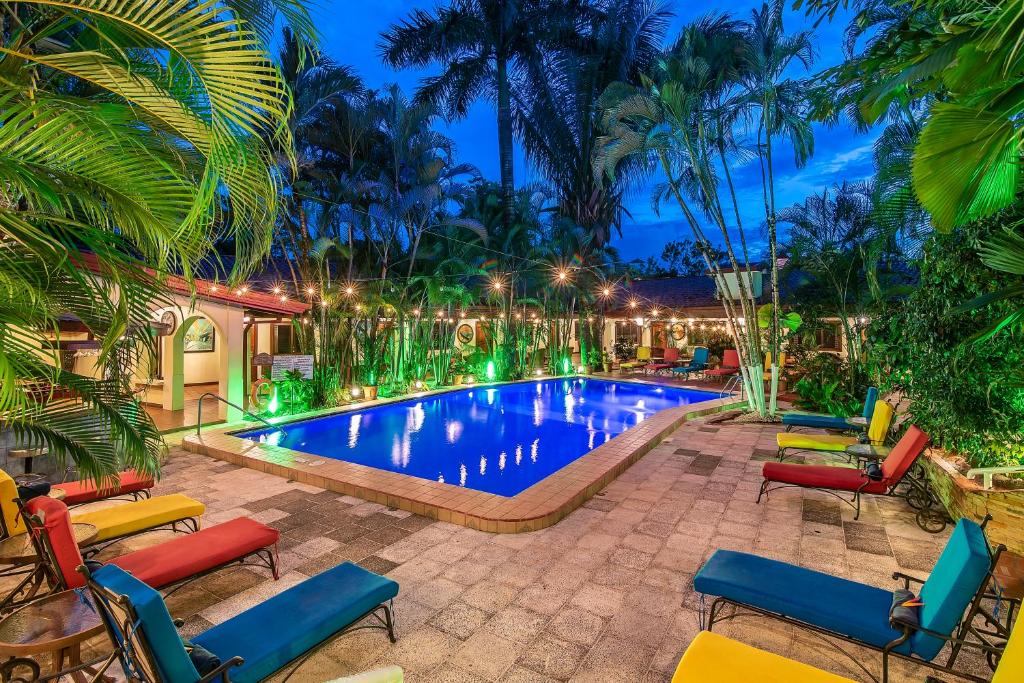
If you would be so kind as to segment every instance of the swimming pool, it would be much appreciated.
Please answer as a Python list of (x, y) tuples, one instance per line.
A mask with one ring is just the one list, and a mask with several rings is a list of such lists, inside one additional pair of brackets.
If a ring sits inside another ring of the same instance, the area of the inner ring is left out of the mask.
[(236, 436), (312, 454), (504, 496), (512, 497), (659, 411), (720, 398), (718, 393), (624, 382), (579, 378), (546, 380), (468, 389), (367, 408), (284, 425), (282, 429), (265, 429), (240, 432)]

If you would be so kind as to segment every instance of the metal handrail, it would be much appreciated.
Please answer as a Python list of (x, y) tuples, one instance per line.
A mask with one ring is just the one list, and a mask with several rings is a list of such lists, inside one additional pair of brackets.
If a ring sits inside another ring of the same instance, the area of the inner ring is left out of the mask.
[(207, 398), (213, 398), (234, 408), (240, 411), (244, 414), (270, 427), (286, 433), (284, 429), (275, 425), (267, 420), (216, 394), (211, 392), (205, 392), (199, 399), (197, 409), (197, 427), (196, 432), (197, 436), (201, 434), (202, 420), (202, 408), (203, 400)]
[(723, 388), (722, 392), (720, 394), (720, 398), (724, 398), (727, 394), (731, 394), (736, 386), (739, 386), (741, 390), (740, 398), (743, 399), (743, 385), (741, 376), (737, 375), (729, 379)]

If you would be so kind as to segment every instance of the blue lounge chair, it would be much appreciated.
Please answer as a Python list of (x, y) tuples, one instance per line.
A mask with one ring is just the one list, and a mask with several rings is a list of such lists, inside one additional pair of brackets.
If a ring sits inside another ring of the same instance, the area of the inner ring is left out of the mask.
[(797, 412), (786, 412), (782, 414), (782, 424), (786, 426), (786, 432), (795, 427), (801, 427), (847, 431), (864, 431), (873, 412), (875, 404), (878, 398), (878, 389), (874, 387), (869, 387), (866, 393), (863, 412), (861, 418), (847, 418), (824, 414)]
[[(735, 617), (737, 610), (722, 610), (728, 606), (775, 618), (882, 652), (882, 682), (888, 681), (889, 657), (895, 656), (939, 670), (980, 681), (986, 681), (952, 669), (961, 645), (971, 645), (963, 639), (969, 630), (965, 612), (973, 614), (984, 596), (989, 577), (1004, 546), (990, 551), (983, 527), (961, 518), (926, 582), (897, 572), (894, 576), (908, 589), (913, 585), (921, 602), (917, 624), (889, 617), (894, 598), (893, 591), (883, 589), (751, 554), (718, 549), (694, 577), (694, 588), (699, 593), (715, 596), (708, 615), (708, 631), (716, 622)], [(947, 642), (954, 644), (953, 653), (944, 666), (933, 661)]]
[(790, 431), (794, 427), (802, 427), (848, 431), (864, 431), (869, 421), (879, 394), (877, 387), (869, 387), (865, 395), (864, 408), (860, 417), (839, 417), (827, 414), (795, 411), (788, 411), (782, 414), (782, 422), (786, 427), (786, 431)]
[(709, 355), (709, 350), (705, 347), (695, 347), (693, 357), (689, 365), (678, 367), (670, 368), (673, 373), (679, 374), (688, 377), (690, 373), (703, 372), (707, 367)]
[[(214, 627), (193, 638), (190, 644), (204, 649), (216, 657), (202, 675), (197, 668), (194, 648), (191, 657), (159, 593), (115, 565), (106, 565), (90, 573), (83, 567), (91, 595), (116, 650), (107, 663), (118, 657), (125, 672), (131, 672), (147, 683), (204, 683), (221, 680), (225, 683), (256, 683), (291, 665), (289, 675), (318, 648), (353, 628), (385, 628), (391, 641), (395, 642), (389, 602), (398, 594), (398, 583), (349, 563), (344, 563), (308, 579)], [(379, 623), (356, 625), (371, 614)]]

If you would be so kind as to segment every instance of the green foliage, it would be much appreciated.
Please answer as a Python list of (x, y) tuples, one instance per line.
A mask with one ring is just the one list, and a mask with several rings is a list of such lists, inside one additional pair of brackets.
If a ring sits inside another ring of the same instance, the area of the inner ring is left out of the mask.
[[(1020, 207), (970, 224), (951, 234), (937, 234), (926, 244), (920, 267), (920, 287), (871, 324), (869, 356), (885, 390), (902, 390), (909, 401), (908, 411), (937, 445), (962, 454), (976, 467), (1020, 462), (1020, 440), (1024, 430), (1024, 402), (1020, 386), (1024, 354), (1018, 331), (1008, 331), (978, 345), (972, 342), (976, 332), (1002, 319), (1016, 308), (1014, 302), (996, 298), (984, 304), (986, 295), (1024, 284), (1021, 275), (987, 270), (978, 256), (979, 245), (1002, 233), (1003, 226), (1016, 224), (1024, 215)], [(980, 305), (964, 306), (964, 302), (981, 299)]]
[(805, 373), (796, 383), (794, 389), (799, 397), (795, 404), (801, 409), (847, 417), (858, 414), (863, 406), (863, 397), (867, 387), (863, 373), (859, 373), (844, 359), (830, 353), (817, 353), (801, 363)]

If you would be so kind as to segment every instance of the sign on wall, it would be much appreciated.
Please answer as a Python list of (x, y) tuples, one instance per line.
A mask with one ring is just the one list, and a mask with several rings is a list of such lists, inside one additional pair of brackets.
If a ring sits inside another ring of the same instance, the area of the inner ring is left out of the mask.
[(280, 381), (285, 379), (285, 373), (292, 371), (299, 371), (304, 379), (311, 379), (313, 376), (313, 370), (314, 364), (312, 355), (274, 355), (271, 373), (271, 381)]

